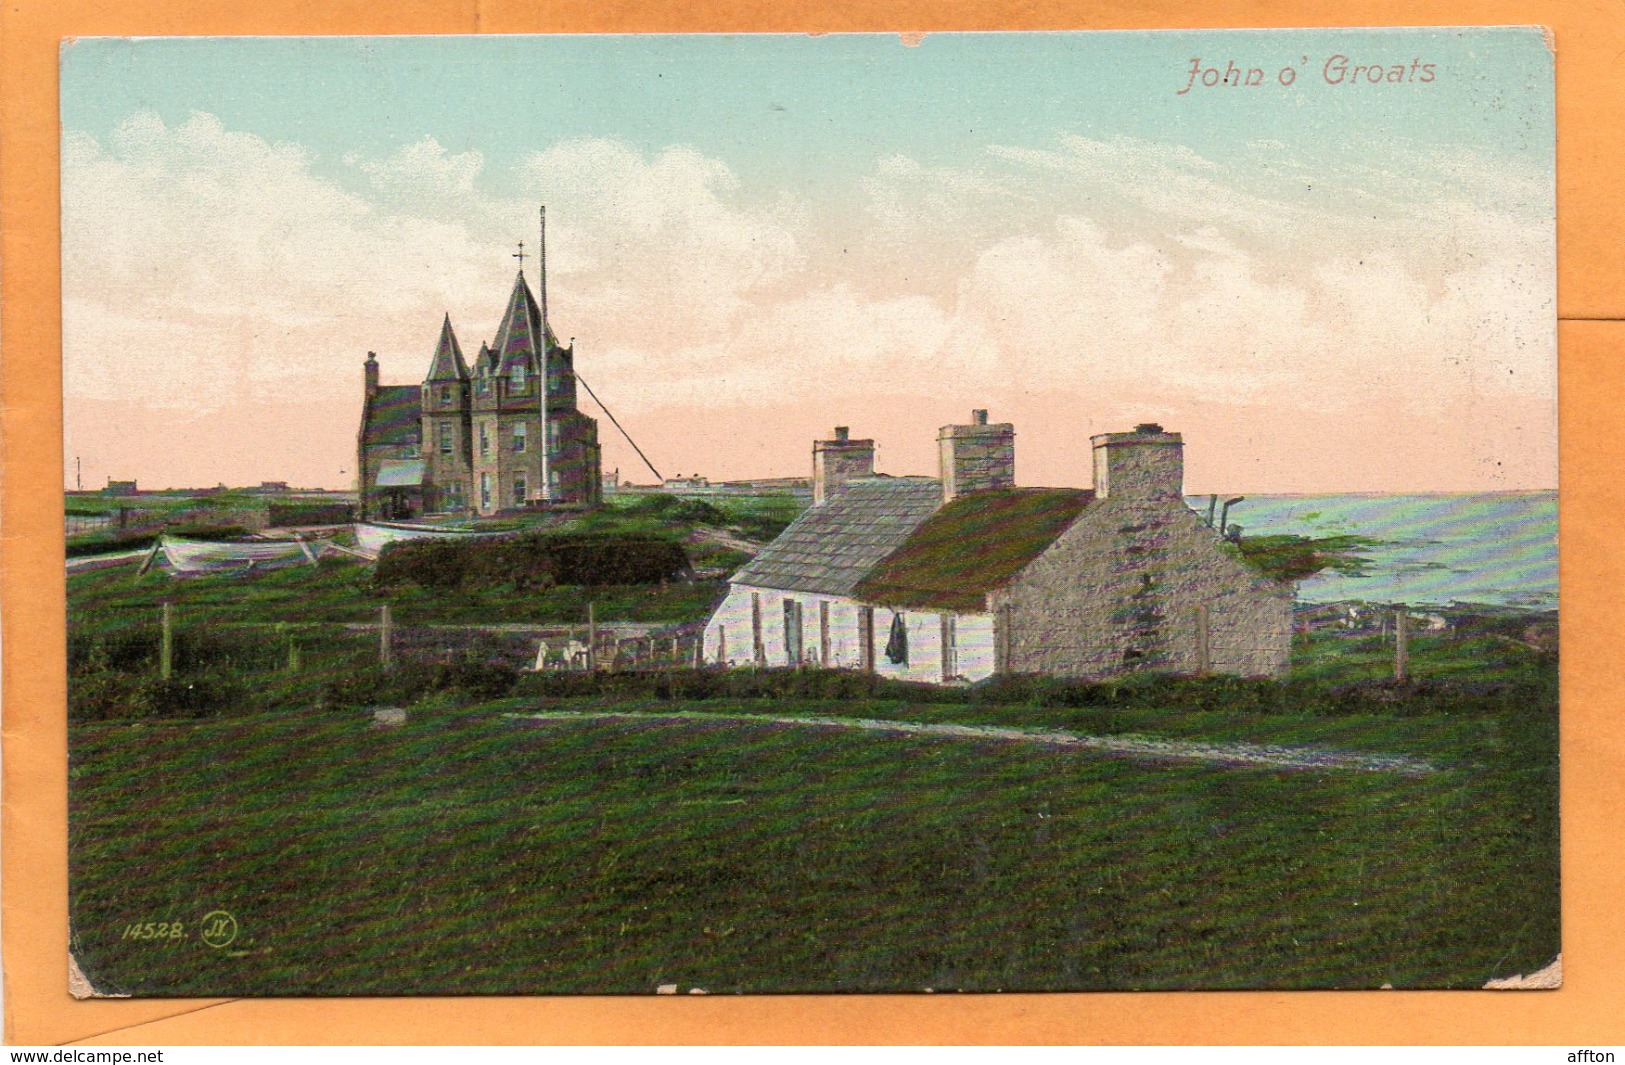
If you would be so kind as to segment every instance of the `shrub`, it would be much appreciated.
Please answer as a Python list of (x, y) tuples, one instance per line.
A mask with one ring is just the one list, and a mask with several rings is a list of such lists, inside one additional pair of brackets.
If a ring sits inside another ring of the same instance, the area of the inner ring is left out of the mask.
[(721, 526), (728, 524), (728, 516), (711, 503), (698, 499), (686, 499), (676, 496), (663, 494), (646, 496), (624, 508), (628, 515), (655, 517), (671, 522), (695, 525), (702, 524)]
[(390, 545), (381, 555), (373, 578), (376, 588), (412, 583), (431, 590), (480, 590), (507, 586), (517, 590), (540, 590), (556, 585), (598, 586), (655, 584), (688, 576), (691, 571), (682, 544), (662, 538), (587, 534), (536, 534), (499, 540), (454, 541), (448, 540), (407, 541)]
[(520, 673), (509, 666), (469, 658), (448, 664), (434, 664), (404, 661), (387, 670), (379, 666), (358, 670), (331, 680), (323, 688), (320, 704), (325, 709), (347, 709), (386, 705), (409, 705), (435, 693), (445, 692), (475, 700), (488, 700), (502, 697), (511, 691)]
[[(172, 665), (176, 673), (189, 674), (266, 671), (278, 669), (286, 661), (286, 638), (272, 635), (271, 630), (238, 630), (183, 624), (174, 633)], [(108, 671), (131, 674), (156, 673), (159, 664), (161, 633), (157, 625), (140, 625), (104, 634), (70, 633), (68, 644), (69, 674), (80, 675)]]
[(197, 719), (215, 716), (236, 706), (245, 697), (242, 689), (234, 682), (217, 678), (172, 679), (166, 681), (152, 677), (134, 677), (109, 673), (74, 679), (69, 688), (69, 720), (76, 722), (95, 722), (150, 719)]
[(268, 523), (273, 526), (295, 526), (340, 524), (355, 521), (355, 506), (347, 503), (273, 503), (268, 504), (267, 513)]

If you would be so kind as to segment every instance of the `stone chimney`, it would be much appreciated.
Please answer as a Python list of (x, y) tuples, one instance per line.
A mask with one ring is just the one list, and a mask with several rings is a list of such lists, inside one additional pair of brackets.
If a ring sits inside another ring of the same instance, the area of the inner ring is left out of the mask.
[(376, 395), (379, 387), (379, 369), (375, 352), (369, 351), (365, 364), (365, 395), (369, 400)]
[(1183, 490), (1182, 438), (1180, 434), (1167, 432), (1157, 423), (1141, 423), (1132, 432), (1108, 433), (1092, 437), (1094, 468), (1094, 489), (1097, 499), (1113, 497), (1180, 500)]
[(875, 447), (873, 439), (851, 440), (848, 427), (836, 426), (833, 439), (815, 441), (813, 447), (813, 506), (821, 505), (838, 491), (849, 480), (874, 476), (874, 459)]
[(1014, 486), (1014, 429), (1011, 423), (988, 424), (988, 411), (980, 409), (972, 411), (972, 424), (943, 426), (939, 431), (940, 474), (945, 504), (964, 493)]

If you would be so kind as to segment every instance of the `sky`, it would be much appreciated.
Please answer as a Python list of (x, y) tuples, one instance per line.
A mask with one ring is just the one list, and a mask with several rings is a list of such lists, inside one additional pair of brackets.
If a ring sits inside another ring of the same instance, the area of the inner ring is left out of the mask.
[[(1493, 491), (1557, 485), (1553, 61), (1538, 30), (1508, 29), (930, 35), (912, 46), (893, 35), (78, 39), (62, 52), (63, 324), (67, 486), (134, 478), (145, 488), (286, 481), (305, 487), (352, 488), (365, 356), (376, 350), (386, 384), (421, 381), (448, 312), (467, 355), (493, 336), (513, 282), (518, 241), (535, 253), (538, 205), (546, 204), (549, 322), (575, 344), (577, 370), (663, 473), (723, 479), (807, 474), (812, 442), (840, 424), (877, 441), (880, 472), (936, 474), (936, 430), (982, 408), (1016, 427), (1019, 483), (1088, 486), (1089, 436), (1153, 420), (1184, 434), (1190, 492)], [(640, 483), (655, 477), (586, 397), (582, 409), (599, 419), (607, 469)]]

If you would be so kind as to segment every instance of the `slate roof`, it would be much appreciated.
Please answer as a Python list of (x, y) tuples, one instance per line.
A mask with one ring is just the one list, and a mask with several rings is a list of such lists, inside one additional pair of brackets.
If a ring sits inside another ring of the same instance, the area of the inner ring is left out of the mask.
[(954, 499), (917, 527), (907, 540), (872, 568), (854, 588), (855, 597), (881, 606), (966, 612), (986, 610), (986, 594), (1010, 580), (1061, 536), (1094, 497), (1086, 490), (1014, 488), (975, 492)]
[(529, 372), (536, 373), (548, 348), (558, 346), (521, 271), (518, 276), (493, 347), (496, 363), (493, 371), (502, 375), (508, 374), (516, 363), (523, 362)]
[(418, 385), (380, 385), (371, 401), (367, 403), (361, 441), (363, 445), (421, 445), (421, 391)]
[(469, 371), (447, 314), (444, 320), (442, 331), (433, 356), (427, 380), (433, 382), (465, 380), (469, 378)]
[(911, 477), (852, 480), (822, 505), (811, 507), (731, 579), (735, 582), (758, 587), (841, 596), (849, 595), (868, 571), (902, 544), (941, 505), (942, 487), (937, 479)]

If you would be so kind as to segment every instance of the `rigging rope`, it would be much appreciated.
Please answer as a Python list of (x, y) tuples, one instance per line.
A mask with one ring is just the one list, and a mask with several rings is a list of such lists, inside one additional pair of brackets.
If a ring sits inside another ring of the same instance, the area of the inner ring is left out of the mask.
[(664, 482), (665, 478), (654, 466), (603, 402), (593, 391), (590, 386), (579, 373), (575, 374), (576, 379), (586, 390), (591, 397), (604, 412), (615, 426), (654, 475), (658, 481)]

